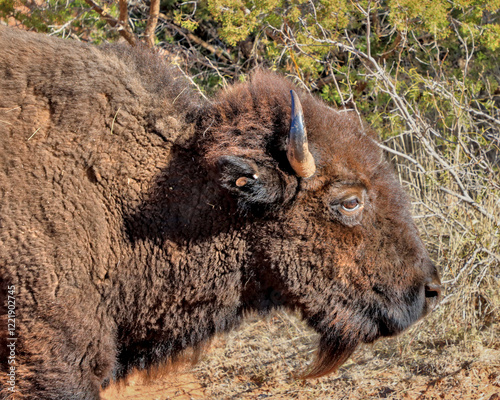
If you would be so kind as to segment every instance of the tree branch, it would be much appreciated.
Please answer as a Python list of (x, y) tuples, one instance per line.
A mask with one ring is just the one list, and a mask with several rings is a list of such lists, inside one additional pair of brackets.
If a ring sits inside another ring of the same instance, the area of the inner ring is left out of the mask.
[(127, 1), (125, 0), (119, 0), (119, 19), (120, 23), (124, 26), (127, 26), (128, 22), (128, 10)]
[[(119, 21), (114, 18), (102, 8), (93, 1), (91, 0), (84, 0), (91, 8), (93, 10), (99, 14), (111, 27), (117, 29), (122, 37), (133, 46), (136, 46), (137, 40), (134, 34), (127, 30), (125, 26)], [(121, 15), (121, 7), (120, 9), (120, 17)]]
[(160, 0), (151, 0), (150, 5), (149, 15), (147, 23), (145, 30), (145, 41), (148, 47), (152, 48), (155, 44), (155, 30), (158, 22), (160, 6)]

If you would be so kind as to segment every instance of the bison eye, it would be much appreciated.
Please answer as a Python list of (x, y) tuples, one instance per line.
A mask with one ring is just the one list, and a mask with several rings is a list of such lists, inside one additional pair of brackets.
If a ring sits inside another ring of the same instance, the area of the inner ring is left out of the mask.
[(349, 227), (361, 224), (363, 216), (363, 211), (367, 203), (368, 198), (366, 188), (354, 186), (338, 189), (334, 188), (330, 196), (327, 197), (328, 205), (328, 213), (329, 217), (335, 219), (342, 224)]
[(341, 203), (341, 206), (342, 210), (349, 212), (352, 212), (358, 210), (361, 206), (361, 205), (360, 201), (356, 198), (351, 198), (353, 199), (346, 200)]

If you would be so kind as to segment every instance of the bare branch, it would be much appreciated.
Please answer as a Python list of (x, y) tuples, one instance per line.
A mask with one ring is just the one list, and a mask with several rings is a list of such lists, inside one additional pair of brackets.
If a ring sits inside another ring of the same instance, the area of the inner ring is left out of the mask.
[(425, 173), (426, 171), (424, 167), (417, 161), (411, 157), (405, 154), (391, 148), (380, 143), (375, 141), (375, 142), (379, 147), (388, 152), (395, 155), (403, 158), (407, 160), (416, 165), (419, 170)]
[(151, 0), (150, 5), (149, 15), (147, 23), (145, 30), (145, 41), (148, 47), (154, 47), (155, 41), (155, 30), (158, 22), (160, 6), (160, 0)]
[(119, 18), (120, 22), (123, 26), (127, 26), (128, 24), (128, 10), (127, 1), (125, 0), (119, 0)]
[(102, 8), (93, 1), (91, 0), (84, 0), (91, 8), (93, 10), (99, 14), (111, 27), (117, 29), (122, 37), (133, 46), (135, 46), (137, 42), (135, 35), (126, 29), (119, 21), (114, 18)]
[(195, 87), (198, 92), (205, 100), (209, 100), (206, 96), (201, 89), (192, 78), (192, 77), (185, 73), (183, 69), (179, 66), (177, 64), (177, 67), (179, 70), (187, 80), (189, 80), (191, 84)]
[(468, 196), (464, 196), (454, 192), (448, 189), (441, 186), (439, 189), (444, 192), (451, 195), (456, 197), (465, 202), (469, 204), (478, 210), (478, 211), (489, 219), (496, 224), (500, 226), (500, 224), (494, 216), (488, 212), (476, 202)]

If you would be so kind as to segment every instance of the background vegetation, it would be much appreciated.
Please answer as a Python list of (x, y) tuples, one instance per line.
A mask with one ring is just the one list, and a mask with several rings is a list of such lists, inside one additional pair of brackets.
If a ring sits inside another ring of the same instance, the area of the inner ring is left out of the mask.
[[(188, 1), (166, 0), (97, 1), (89, 0), (0, 0), (0, 21), (23, 28), (95, 43), (126, 39), (132, 45), (142, 42), (158, 49), (180, 66), (206, 96), (235, 80), (244, 80), (255, 68), (263, 66), (280, 71), (302, 86), (340, 108), (352, 108), (378, 130), (382, 139), (381, 145), (393, 161), (403, 184), (412, 196), (415, 216), (433, 258), (440, 268), (445, 289), (442, 302), (432, 316), (405, 335), (389, 343), (384, 342), (353, 357), (354, 368), (341, 369), (344, 378), (351, 373), (351, 382), (366, 378), (366, 369), (380, 371), (367, 355), (369, 351), (403, 367), (393, 374), (427, 374), (447, 377), (453, 371), (475, 371), (483, 385), (500, 386), (500, 110), (500, 0), (200, 0)], [(239, 334), (246, 344), (258, 337), (271, 339), (270, 352), (281, 359), (286, 371), (292, 359), (309, 358), (308, 351), (301, 349), (313, 336), (293, 316), (278, 314), (272, 317), (281, 329), (277, 331), (266, 322), (250, 323), (216, 351), (217, 357), (201, 363), (196, 373), (216, 399), (225, 397), (222, 386), (210, 386), (209, 373), (226, 373), (233, 381), (237, 375), (253, 375), (249, 380), (257, 388), (274, 379), (289, 390), (287, 396), (319, 396), (311, 387), (288, 382), (284, 375), (274, 376), (268, 364), (251, 364), (249, 372), (233, 370), (235, 352), (242, 350), (239, 358), (249, 356), (262, 360), (266, 353), (240, 349)], [(376, 396), (388, 397), (410, 393), (400, 382), (386, 385), (390, 390)], [(320, 386), (327, 392), (335, 388), (341, 394), (336, 378), (329, 378)], [(344, 388), (346, 399), (358, 392)], [(219, 362), (219, 369), (213, 369), (213, 362)], [(491, 368), (497, 372), (482, 374)]]

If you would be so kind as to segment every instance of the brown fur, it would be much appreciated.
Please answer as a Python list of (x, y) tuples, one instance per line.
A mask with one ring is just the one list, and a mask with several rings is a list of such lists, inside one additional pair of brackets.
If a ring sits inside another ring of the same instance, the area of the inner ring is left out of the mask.
[[(360, 123), (355, 113), (336, 111), (273, 73), (257, 72), (249, 83), (235, 85), (208, 103), (201, 100), (169, 66), (146, 51), (117, 46), (98, 47), (0, 28), (0, 279), (2, 297), (8, 285), (16, 286), (16, 390), (27, 399), (98, 399), (100, 387), (133, 371), (168, 362), (186, 349), (201, 345), (216, 333), (236, 327), (245, 311), (266, 312), (275, 307), (296, 308), (321, 335), (318, 357), (307, 376), (319, 376), (337, 368), (360, 343), (399, 333), (430, 310), (434, 293), (425, 286), (438, 278), (409, 213), (408, 200), (374, 140), (376, 135)], [(286, 159), (286, 141), (290, 120), (290, 89), (297, 90), (301, 99), (311, 149), (318, 170), (308, 180), (297, 177)], [(339, 207), (344, 199), (355, 196), (364, 202), (360, 210), (351, 214)], [(2, 354), (2, 381), (6, 380), (6, 354)], [(0, 350), (5, 351), (5, 335)]]

